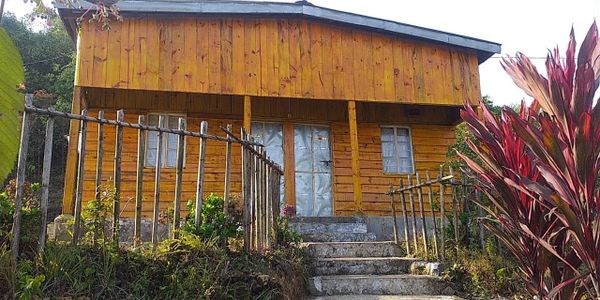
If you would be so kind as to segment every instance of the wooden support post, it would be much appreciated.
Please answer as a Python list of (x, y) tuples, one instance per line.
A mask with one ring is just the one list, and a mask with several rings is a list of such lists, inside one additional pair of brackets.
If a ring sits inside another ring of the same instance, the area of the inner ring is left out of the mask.
[[(177, 153), (176, 164), (176, 175), (175, 192), (173, 212), (173, 229), (172, 236), (175, 240), (179, 235), (180, 221), (180, 206), (182, 193), (183, 170), (185, 147), (185, 135), (178, 135)], [(184, 118), (179, 118), (178, 123), (178, 129), (184, 131), (186, 130), (186, 124)]]
[(438, 236), (437, 232), (437, 228), (435, 211), (433, 201), (433, 192), (430, 174), (428, 170), (426, 171), (426, 175), (428, 194), (428, 198), (431, 211), (431, 215), (433, 230), (433, 241), (436, 258), (439, 258)]
[(389, 188), (390, 194), (390, 198), (392, 213), (393, 229), (394, 241), (397, 246), (398, 243), (398, 234), (397, 215), (394, 193), (393, 192), (393, 186), (391, 183)]
[(202, 221), (201, 217), (201, 213), (203, 202), (202, 203), (203, 191), (203, 183), (205, 168), (206, 146), (207, 140), (205, 136), (208, 131), (208, 124), (206, 121), (202, 121), (200, 125), (200, 133), (203, 137), (200, 137), (199, 146), (199, 157), (197, 179), (196, 199), (195, 216), (195, 222), (196, 230), (198, 230), (200, 226)]
[[(138, 245), (141, 241), (141, 228), (142, 214), (143, 192), (143, 178), (145, 158), (145, 131), (142, 129), (138, 129), (137, 152), (137, 160), (136, 183), (135, 205), (134, 228), (134, 245)], [(145, 124), (145, 118), (142, 114), (138, 118), (138, 124)]]
[(418, 187), (417, 189), (417, 193), (419, 204), (419, 209), (422, 227), (421, 228), (422, 233), (423, 241), (425, 256), (427, 258), (429, 257), (428, 236), (428, 235), (425, 216), (424, 211), (424, 203), (422, 190), (421, 185), (421, 181), (420, 174), (416, 172), (416, 183)]
[[(83, 120), (81, 124), (79, 146), (78, 164), (77, 177), (77, 183), (75, 204), (74, 215), (74, 226), (72, 239), (71, 244), (76, 245), (80, 236), (81, 232), (81, 215), (82, 205), (83, 183), (84, 172), (85, 152), (86, 145), (87, 127), (87, 121)], [(84, 116), (87, 116), (87, 110), (84, 110), (80, 113)]]
[[(231, 172), (231, 153), (232, 143), (228, 140), (226, 143), (226, 151), (225, 170), (225, 174), (224, 193), (223, 197), (224, 201), (223, 210), (225, 216), (229, 216), (229, 196), (230, 192)], [(228, 123), (227, 128), (228, 132), (232, 132), (232, 125)], [(227, 138), (231, 138), (229, 134), (227, 134)]]
[(43, 161), (43, 165), (41, 189), (41, 198), (40, 202), (41, 216), (41, 225), (38, 244), (38, 253), (40, 254), (44, 251), (46, 239), (46, 229), (48, 213), (48, 208), (49, 186), (52, 157), (53, 140), (54, 122), (54, 117), (50, 116), (47, 120), (45, 138)]
[[(119, 238), (120, 226), (119, 222), (120, 218), (121, 184), (121, 177), (122, 179), (121, 170), (122, 153), (123, 143), (123, 127), (119, 126), (116, 126), (116, 137), (114, 159), (114, 191), (113, 214), (112, 234), (112, 238), (114, 245), (118, 247), (119, 243)], [(117, 110), (117, 122), (124, 122), (124, 114), (123, 110)]]
[[(17, 166), (16, 185), (15, 202), (13, 222), (12, 232), (11, 255), (13, 266), (16, 266), (19, 250), (20, 234), (20, 230), (22, 211), (21, 213), (24, 192), (23, 192), (25, 180), (25, 172), (29, 141), (30, 126), (32, 115), (25, 111), (23, 112), (22, 123), (19, 152)], [(31, 96), (25, 96), (25, 103), (28, 107), (32, 105), (32, 101)]]
[[(402, 210), (403, 217), (404, 235), (406, 250), (408, 255), (412, 254), (411, 253), (410, 242), (409, 224), (407, 212), (406, 200), (404, 191), (401, 191), (400, 198), (401, 198)], [(400, 183), (399, 188), (402, 189), (404, 188), (403, 180), (404, 179), (400, 178)]]
[[(154, 246), (158, 241), (158, 225), (160, 197), (160, 189), (161, 173), (162, 163), (163, 141), (163, 132), (159, 131), (157, 134), (157, 146), (155, 170), (155, 179), (154, 194), (153, 213), (152, 234), (151, 241)], [(158, 122), (158, 128), (164, 128), (164, 116), (160, 114)]]
[(455, 175), (453, 170), (452, 167), (449, 167), (449, 172), (451, 177), (452, 175), (451, 182), (452, 197), (453, 217), (453, 223), (455, 239), (455, 246), (457, 251), (458, 251), (459, 245), (459, 228), (458, 205), (457, 192), (456, 185), (456, 181), (454, 177)]
[[(417, 225), (415, 208), (414, 193), (412, 189), (412, 188), (408, 190), (409, 196), (410, 205), (412, 222), (412, 228), (413, 240), (415, 252), (416, 254), (418, 251), (418, 237), (417, 233), (418, 229)], [(413, 183), (411, 175), (408, 175), (408, 187), (412, 187)]]
[[(76, 176), (78, 156), (78, 147), (80, 124), (79, 120), (70, 120), (68, 142), (67, 155), (65, 169), (65, 173), (63, 193), (63, 205), (62, 212), (65, 214), (74, 214), (75, 200)], [(84, 94), (85, 92), (82, 87), (76, 86), (73, 89), (73, 95), (71, 113), (76, 114), (80, 113), (81, 111)]]
[[(250, 158), (249, 152), (244, 145), (240, 145), (242, 161), (242, 186), (243, 208), (243, 216), (244, 238), (244, 249), (247, 254), (250, 251), (251, 239), (251, 191), (250, 168)], [(243, 127), (241, 130), (241, 137), (242, 141), (247, 141), (247, 137), (246, 132)]]
[(294, 130), (293, 123), (289, 122), (283, 122), (284, 156), (284, 192), (285, 204), (287, 204), (295, 207), (296, 203), (295, 194), (295, 168), (294, 145)]
[[(98, 134), (97, 139), (97, 151), (95, 177), (95, 200), (99, 203), (101, 199), (101, 186), (102, 174), (103, 152), (104, 147), (103, 143), (104, 139), (103, 134), (103, 123), (97, 123), (98, 128), (97, 133)], [(97, 227), (94, 233), (93, 231), (93, 243), (95, 244), (97, 240), (99, 234), (104, 234), (104, 230), (99, 231)], [(99, 111), (98, 116), (99, 119), (104, 119), (104, 111)]]
[(246, 130), (247, 134), (251, 134), (251, 106), (251, 97), (247, 95), (245, 97), (244, 95), (243, 106), (243, 126)]
[(357, 211), (362, 211), (362, 194), (361, 179), (359, 157), (359, 151), (357, 122), (356, 105), (355, 101), (348, 101), (348, 117), (349, 123), (352, 165), (353, 191), (354, 195), (355, 209)]
[(439, 191), (440, 213), (440, 238), (441, 258), (443, 262), (445, 259), (445, 250), (446, 230), (445, 201), (445, 184), (441, 179), (444, 175), (444, 168), (440, 167), (438, 176), (439, 182)]

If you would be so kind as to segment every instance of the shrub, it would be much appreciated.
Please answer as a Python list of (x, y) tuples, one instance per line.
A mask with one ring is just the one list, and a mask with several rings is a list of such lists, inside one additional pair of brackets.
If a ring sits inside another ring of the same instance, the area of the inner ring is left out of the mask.
[(197, 230), (194, 219), (195, 206), (195, 202), (191, 200), (187, 202), (188, 214), (183, 225), (182, 230), (191, 233), (193, 233), (204, 239), (217, 239), (220, 245), (225, 245), (230, 238), (239, 238), (241, 235), (241, 212), (235, 208), (235, 203), (230, 201), (229, 216), (226, 216), (223, 211), (224, 203), (224, 198), (211, 194), (203, 200), (201, 215), (202, 222)]
[[(305, 294), (304, 286), (306, 270), (302, 252), (297, 249), (283, 249), (262, 255), (247, 255), (241, 252), (227, 251), (218, 245), (216, 239), (204, 240), (193, 234), (182, 232), (180, 239), (160, 242), (155, 249), (118, 250), (114, 248), (82, 244), (75, 246), (50, 242), (44, 255), (32, 260), (21, 260), (18, 267), (16, 295), (25, 299), (68, 297), (77, 298), (88, 297), (98, 299), (301, 299)], [(0, 250), (0, 260), (3, 254)]]

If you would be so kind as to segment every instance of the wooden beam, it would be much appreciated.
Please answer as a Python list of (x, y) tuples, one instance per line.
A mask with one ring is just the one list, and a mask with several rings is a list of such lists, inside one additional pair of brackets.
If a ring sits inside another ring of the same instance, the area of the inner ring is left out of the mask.
[(289, 205), (295, 206), (296, 202), (295, 193), (295, 168), (294, 145), (294, 128), (292, 122), (287, 121), (283, 123), (283, 128), (284, 150), (283, 148), (284, 156), (284, 187), (285, 203)]
[(355, 211), (362, 211), (362, 190), (360, 178), (361, 178), (360, 172), (359, 151), (357, 122), (356, 105), (355, 101), (348, 101), (348, 116), (350, 135), (352, 166), (353, 188), (355, 207)]
[(245, 97), (244, 95), (243, 108), (243, 126), (246, 130), (246, 131), (249, 135), (251, 132), (251, 97), (246, 95)]
[[(77, 152), (79, 133), (79, 120), (70, 120), (69, 135), (65, 173), (63, 195), (63, 214), (73, 214), (74, 208), (74, 197), (75, 181), (78, 156)], [(75, 86), (73, 90), (73, 96), (71, 113), (78, 114), (81, 112), (84, 93), (83, 87)]]

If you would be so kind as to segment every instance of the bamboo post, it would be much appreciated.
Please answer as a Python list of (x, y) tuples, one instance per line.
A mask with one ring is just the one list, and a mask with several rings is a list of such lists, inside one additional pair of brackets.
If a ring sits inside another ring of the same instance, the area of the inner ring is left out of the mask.
[[(142, 128), (138, 129), (137, 152), (137, 161), (136, 184), (135, 206), (134, 235), (134, 244), (136, 245), (141, 242), (141, 227), (142, 213), (143, 191), (143, 177), (145, 157), (145, 132)], [(145, 122), (145, 117), (141, 114), (138, 118), (138, 123), (143, 125)]]
[(206, 136), (208, 129), (208, 124), (206, 121), (202, 121), (200, 125), (200, 133), (201, 135), (199, 143), (199, 157), (197, 179), (195, 218), (194, 217), (196, 229), (197, 230), (199, 229), (202, 221), (201, 216), (202, 207), (203, 187), (203, 183), (205, 168), (206, 146), (207, 140)]
[(281, 180), (281, 174), (275, 172), (274, 180), (275, 184), (274, 183), (273, 198), (273, 236), (275, 245), (279, 245), (279, 238), (278, 240), (279, 232), (279, 226), (278, 221), (279, 223), (280, 209), (280, 202)]
[[(112, 230), (113, 242), (117, 247), (119, 244), (119, 236), (120, 226), (119, 222), (120, 216), (120, 208), (121, 186), (121, 168), (122, 154), (123, 132), (123, 127), (118, 125), (116, 127), (115, 157), (114, 155), (114, 187), (115, 195), (114, 193), (113, 212), (113, 219)], [(117, 110), (117, 122), (123, 122), (124, 118), (124, 114), (123, 110)]]
[(396, 207), (395, 202), (393, 189), (393, 185), (391, 183), (389, 187), (390, 198), (392, 213), (393, 228), (394, 242), (397, 246), (398, 242), (398, 235), (397, 216)]
[(266, 230), (265, 234), (266, 248), (271, 250), (271, 233), (272, 225), (271, 221), (272, 209), (271, 203), (272, 197), (272, 189), (273, 185), (272, 180), (271, 167), (265, 164), (265, 173), (266, 181), (265, 183), (266, 187), (265, 200)]
[(445, 251), (446, 231), (446, 227), (445, 204), (445, 184), (441, 179), (444, 175), (444, 169), (441, 165), (438, 176), (439, 182), (439, 191), (440, 213), (440, 238), (441, 258), (443, 262), (445, 259)]
[(424, 211), (424, 203), (421, 182), (420, 174), (416, 173), (417, 194), (419, 203), (419, 209), (422, 227), (421, 228), (422, 233), (423, 241), (425, 256), (428, 259), (429, 255), (428, 235), (426, 221)]
[[(263, 210), (262, 199), (263, 201), (262, 178), (262, 166), (261, 161), (258, 154), (256, 157), (256, 174), (257, 196), (257, 217), (256, 215), (257, 223), (257, 241), (258, 243), (257, 248), (259, 251), (262, 250), (263, 240)], [(261, 149), (257, 146), (257, 150), (260, 154)]]
[(461, 185), (462, 195), (461, 193), (462, 198), (463, 210), (466, 214), (468, 216), (469, 216), (466, 220), (467, 223), (465, 227), (466, 230), (462, 230), (464, 235), (463, 241), (469, 241), (470, 239), (470, 233), (468, 229), (471, 227), (472, 221), (470, 211), (470, 206), (468, 202), (468, 199), (469, 187), (467, 184), (467, 177), (464, 172), (463, 173), (461, 169)]
[[(182, 192), (183, 168), (184, 159), (185, 143), (185, 135), (178, 135), (177, 153), (176, 164), (176, 175), (175, 194), (173, 212), (173, 227), (172, 238), (178, 238), (179, 234), (180, 220), (180, 207)], [(179, 118), (178, 123), (178, 129), (183, 131), (186, 130), (186, 124), (184, 118)]]
[(435, 254), (438, 259), (439, 257), (438, 236), (437, 230), (436, 217), (433, 202), (433, 192), (430, 174), (428, 170), (426, 171), (426, 175), (428, 194), (428, 198), (431, 211), (431, 215), (433, 230), (433, 241)]
[(47, 121), (46, 128), (44, 149), (42, 178), (41, 189), (41, 199), (40, 203), (41, 215), (41, 225), (38, 246), (38, 253), (40, 254), (44, 251), (46, 239), (46, 228), (48, 212), (48, 208), (49, 186), (52, 157), (54, 122), (54, 117), (49, 117)]
[[(261, 175), (261, 220), (262, 242), (263, 249), (267, 248), (266, 234), (267, 236), (267, 209), (266, 204), (267, 198), (266, 187), (267, 189), (266, 180), (266, 162), (262, 158), (260, 159)], [(265, 151), (262, 147), (260, 153), (263, 158), (265, 155)]]
[(479, 219), (478, 221), (479, 233), (479, 237), (481, 248), (484, 249), (485, 247), (485, 236), (484, 227), (482, 222), (481, 219), (483, 215), (482, 209), (480, 205), (481, 203), (481, 195), (480, 191), (476, 188), (475, 189), (475, 197), (478, 204), (478, 215)]
[[(102, 174), (103, 152), (104, 148), (103, 141), (104, 143), (103, 123), (97, 123), (98, 128), (97, 131), (97, 148), (95, 176), (95, 200), (99, 203), (101, 199), (101, 186)], [(93, 233), (93, 243), (95, 244), (97, 240), (99, 232), (97, 227)], [(98, 111), (98, 119), (104, 119), (104, 111)], [(102, 234), (104, 234), (104, 230), (102, 228)]]
[[(242, 163), (242, 182), (243, 204), (243, 216), (244, 238), (244, 249), (247, 254), (250, 250), (251, 240), (251, 191), (250, 168), (250, 156), (245, 144), (241, 144), (240, 147), (241, 151)], [(247, 142), (247, 137), (246, 132), (243, 127), (241, 130), (241, 138), (242, 142)]]
[[(78, 241), (80, 234), (82, 201), (83, 187), (84, 168), (85, 156), (85, 151), (87, 131), (87, 120), (82, 120), (80, 129), (79, 150), (78, 162), (77, 179), (77, 183), (75, 204), (74, 215), (74, 227), (72, 239), (71, 244), (76, 245)], [(81, 114), (84, 116), (87, 116), (87, 110), (84, 109)]]
[[(259, 206), (259, 180), (258, 171), (259, 173), (258, 159), (256, 154), (252, 152), (252, 163), (253, 167), (252, 171), (253, 181), (253, 215), (252, 219), (253, 227), (253, 248), (258, 250), (259, 244), (259, 240), (260, 236), (259, 229), (259, 220), (258, 216), (260, 207)], [(255, 146), (252, 147), (255, 151), (259, 149)], [(254, 142), (254, 140), (251, 136), (251, 141)]]
[[(17, 266), (16, 265), (19, 252), (20, 232), (21, 218), (22, 214), (21, 209), (22, 209), (23, 191), (25, 180), (25, 173), (26, 161), (29, 143), (30, 124), (32, 116), (24, 110), (22, 120), (22, 126), (20, 139), (20, 143), (17, 167), (15, 203), (12, 232), (11, 257), (13, 266)], [(27, 95), (25, 99), (26, 106), (31, 106), (32, 104), (31, 96)]]
[(452, 198), (453, 216), (453, 225), (454, 229), (455, 241), (456, 245), (455, 246), (457, 251), (458, 251), (459, 245), (459, 227), (458, 208), (457, 201), (456, 196), (457, 198), (456, 185), (456, 181), (454, 177), (454, 172), (451, 166), (449, 169), (450, 176), (452, 176), (451, 181)]
[(415, 252), (416, 254), (418, 251), (418, 242), (417, 231), (418, 231), (416, 218), (415, 205), (414, 199), (413, 184), (412, 177), (409, 173), (408, 178), (408, 185), (409, 191), (408, 189), (410, 205), (412, 222), (412, 226), (413, 230), (412, 229), (413, 240)]
[[(226, 143), (226, 149), (225, 172), (224, 195), (223, 194), (224, 204), (223, 211), (226, 218), (229, 214), (229, 196), (230, 192), (231, 170), (231, 153), (232, 143), (229, 139)], [(230, 133), (232, 130), (232, 125), (228, 124), (226, 128)], [(230, 138), (232, 137), (228, 133), (226, 137)]]
[(399, 187), (401, 191), (400, 198), (401, 198), (402, 212), (403, 216), (404, 234), (406, 249), (408, 255), (412, 254), (411, 253), (410, 244), (410, 239), (408, 215), (407, 214), (406, 200), (403, 188), (404, 188), (403, 180), (404, 179), (400, 178), (400, 183)]
[[(162, 162), (163, 140), (163, 132), (158, 130), (157, 135), (157, 150), (156, 154), (155, 175), (154, 199), (153, 208), (153, 215), (152, 234), (151, 241), (155, 246), (158, 241), (158, 222), (159, 214), (160, 192), (160, 186)], [(158, 122), (158, 127), (163, 129), (164, 125), (164, 116), (160, 114)]]

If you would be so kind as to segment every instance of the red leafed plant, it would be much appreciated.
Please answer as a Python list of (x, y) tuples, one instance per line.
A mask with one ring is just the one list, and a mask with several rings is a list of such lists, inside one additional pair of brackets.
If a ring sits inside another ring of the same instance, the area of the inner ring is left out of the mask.
[(575, 299), (600, 297), (600, 106), (593, 98), (600, 82), (600, 45), (595, 22), (590, 29), (576, 56), (576, 42), (572, 32), (565, 57), (561, 58), (557, 49), (549, 54), (546, 62), (547, 76), (541, 75), (527, 57), (520, 53), (514, 58), (505, 59), (502, 64), (515, 83), (534, 99), (528, 108), (523, 102), (519, 113), (505, 107), (498, 119), (481, 106), (481, 116), (467, 104), (461, 115), (478, 142), (469, 144), (481, 162), (462, 156), (470, 167), (472, 176), (493, 205), (483, 206), (489, 216), (482, 220), (488, 229), (499, 237), (516, 259), (530, 292), (542, 299)]

